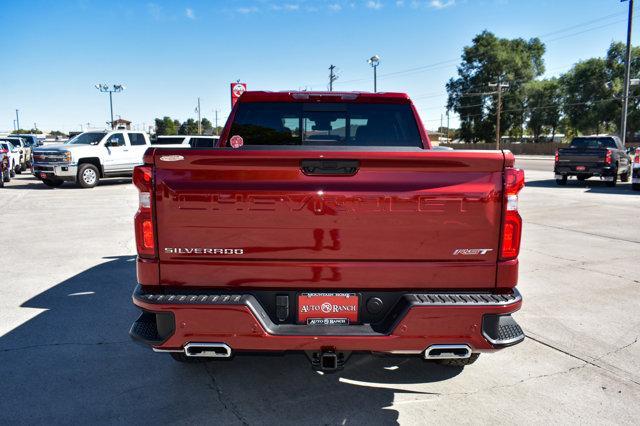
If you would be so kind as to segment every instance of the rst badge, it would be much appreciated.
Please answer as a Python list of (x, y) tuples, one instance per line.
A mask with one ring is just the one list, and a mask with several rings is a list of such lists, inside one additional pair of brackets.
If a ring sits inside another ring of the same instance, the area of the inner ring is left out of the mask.
[(493, 251), (493, 249), (483, 248), (476, 248), (472, 249), (456, 249), (452, 252), (454, 256), (459, 255), (470, 256), (485, 255)]

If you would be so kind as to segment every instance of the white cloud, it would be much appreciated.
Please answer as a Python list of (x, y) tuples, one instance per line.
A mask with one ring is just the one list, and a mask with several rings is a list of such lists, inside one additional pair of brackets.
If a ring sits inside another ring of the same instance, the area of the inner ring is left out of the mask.
[(244, 14), (249, 14), (258, 12), (258, 8), (254, 6), (250, 7), (241, 7), (235, 10), (239, 13)]
[(366, 3), (366, 7), (370, 9), (378, 10), (382, 8), (383, 6), (382, 2), (381, 1), (377, 1), (371, 0)]
[(429, 7), (436, 9), (442, 9), (455, 5), (455, 0), (431, 0), (429, 3)]
[(328, 7), (329, 10), (334, 12), (338, 12), (338, 11), (342, 10), (342, 6), (341, 5), (337, 3), (332, 3), (334, 4), (329, 4)]
[(278, 11), (297, 11), (300, 9), (300, 5), (298, 4), (286, 3), (288, 4), (273, 4), (269, 7), (273, 10)]
[(190, 19), (195, 19), (195, 14), (194, 10), (190, 8), (186, 8), (185, 11), (185, 16)]
[(405, 5), (405, 1), (403, 0), (397, 0), (395, 3), (397, 7), (403, 7)]

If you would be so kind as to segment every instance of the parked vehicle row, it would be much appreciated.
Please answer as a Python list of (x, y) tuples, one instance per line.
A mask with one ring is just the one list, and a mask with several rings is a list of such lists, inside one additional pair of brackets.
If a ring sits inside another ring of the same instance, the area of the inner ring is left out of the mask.
[(10, 177), (14, 177), (15, 175), (20, 173), (27, 168), (26, 163), (24, 160), (24, 153), (22, 149), (18, 146), (13, 144), (17, 141), (7, 138), (2, 138), (0, 141), (0, 151), (8, 157)]
[(153, 145), (145, 132), (122, 130), (111, 131), (89, 131), (77, 135), (65, 143), (38, 148), (34, 150), (33, 174), (49, 187), (59, 187), (65, 182), (73, 182), (84, 188), (90, 188), (96, 186), (102, 178), (115, 177), (127, 177), (132, 175), (133, 168), (143, 162), (143, 154), (149, 146), (172, 147), (214, 148), (219, 137), (215, 136), (159, 136)]
[(616, 186), (618, 180), (622, 182), (628, 182), (632, 173), (632, 160), (619, 137), (610, 135), (598, 135), (574, 137), (568, 148), (560, 149), (556, 152), (554, 171), (557, 185), (566, 185), (569, 177), (575, 177), (580, 181), (584, 181), (592, 177), (598, 177), (605, 181), (607, 186), (612, 187)]

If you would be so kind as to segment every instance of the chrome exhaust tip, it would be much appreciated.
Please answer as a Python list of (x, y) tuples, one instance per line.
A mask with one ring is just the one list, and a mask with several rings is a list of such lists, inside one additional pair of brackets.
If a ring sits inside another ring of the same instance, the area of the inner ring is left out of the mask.
[(468, 345), (464, 344), (457, 344), (453, 345), (433, 345), (426, 349), (424, 353), (424, 359), (465, 359), (470, 357), (472, 353), (471, 349)]
[(227, 344), (221, 343), (189, 343), (184, 346), (184, 352), (186, 356), (191, 357), (200, 357), (223, 358), (227, 358), (231, 357), (232, 353), (231, 348)]

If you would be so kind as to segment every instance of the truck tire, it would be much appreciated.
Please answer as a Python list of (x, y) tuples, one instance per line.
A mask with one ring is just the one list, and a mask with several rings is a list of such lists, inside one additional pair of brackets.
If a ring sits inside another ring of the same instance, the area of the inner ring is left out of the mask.
[(15, 174), (21, 174), (22, 172), (22, 168), (21, 164), (17, 164), (15, 167)]
[(2, 178), (3, 182), (10, 182), (11, 178), (11, 175), (9, 169), (5, 169), (3, 173), (3, 174)]
[(556, 179), (556, 181), (557, 185), (561, 186), (565, 186), (567, 183), (567, 176), (564, 176), (560, 179)]
[(618, 184), (617, 183), (618, 176), (617, 171), (617, 169), (613, 175), (613, 179), (611, 181), (607, 181), (605, 182), (607, 187), (614, 187)]
[(56, 188), (61, 186), (64, 182), (64, 181), (56, 179), (42, 179), (42, 182), (47, 186), (52, 188)]
[(25, 163), (21, 164), (21, 172), (24, 171), (26, 171), (28, 169), (27, 164), (28, 163)]
[(631, 168), (627, 168), (627, 169), (620, 177), (620, 181), (625, 183), (629, 181), (629, 178), (631, 174)]
[(0, 179), (0, 188), (3, 188), (5, 186), (4, 173), (3, 171), (3, 177), (4, 178)]
[(473, 364), (478, 358), (480, 354), (478, 353), (472, 353), (469, 358), (461, 359), (448, 359), (436, 360), (435, 362), (439, 364), (444, 366), (455, 367), (462, 367)]
[(80, 166), (77, 175), (77, 182), (80, 187), (85, 188), (91, 188), (95, 187), (98, 183), (99, 179), (99, 172), (97, 167), (93, 164), (85, 163)]

